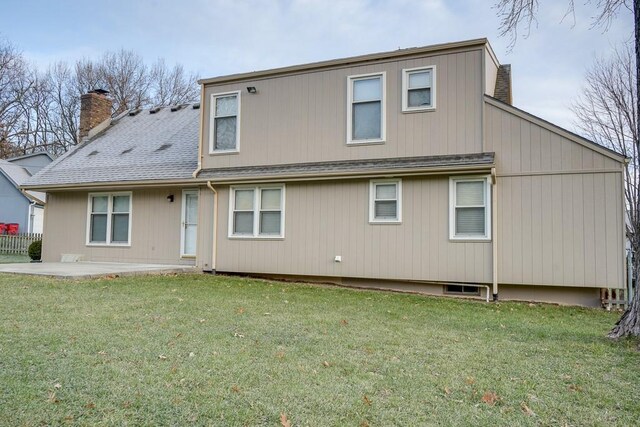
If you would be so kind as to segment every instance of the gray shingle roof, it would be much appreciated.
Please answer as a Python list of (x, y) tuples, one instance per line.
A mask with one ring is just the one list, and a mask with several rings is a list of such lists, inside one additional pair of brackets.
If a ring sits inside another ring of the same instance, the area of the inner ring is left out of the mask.
[[(25, 167), (15, 164), (5, 160), (0, 160), (0, 173), (4, 174), (12, 183), (16, 188), (20, 186), (25, 182), (30, 179), (31, 175)], [(37, 202), (43, 202), (45, 198), (45, 194), (37, 191), (27, 191), (27, 197), (33, 200), (35, 198)]]
[(276, 177), (314, 175), (332, 175), (344, 173), (358, 173), (394, 171), (405, 171), (444, 168), (459, 168), (477, 166), (484, 166), (491, 167), (494, 163), (494, 153), (479, 153), (456, 155), (446, 155), (380, 159), (372, 159), (324, 162), (277, 165), (206, 169), (202, 170), (198, 177), (207, 179), (227, 181), (237, 179)]
[(28, 187), (118, 182), (145, 180), (175, 180), (191, 178), (193, 172), (197, 167), (198, 148), (199, 110), (190, 105), (174, 111), (169, 107), (162, 108), (154, 114), (150, 114), (150, 110), (143, 110), (134, 115), (125, 114), (114, 120), (107, 129), (55, 160), (41, 171), (26, 181), (24, 185)]

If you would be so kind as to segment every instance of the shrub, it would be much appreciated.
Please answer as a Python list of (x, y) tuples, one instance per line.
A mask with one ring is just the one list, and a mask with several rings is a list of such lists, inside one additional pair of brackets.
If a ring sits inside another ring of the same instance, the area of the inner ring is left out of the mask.
[(33, 242), (29, 245), (28, 252), (29, 257), (33, 260), (41, 260), (42, 243), (41, 239)]

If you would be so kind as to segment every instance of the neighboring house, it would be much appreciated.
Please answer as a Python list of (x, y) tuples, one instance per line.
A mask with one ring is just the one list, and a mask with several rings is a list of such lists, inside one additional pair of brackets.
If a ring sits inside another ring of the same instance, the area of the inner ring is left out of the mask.
[(13, 223), (18, 224), (20, 233), (43, 233), (44, 208), (45, 194), (37, 191), (21, 191), (19, 187), (34, 174), (52, 161), (52, 157), (47, 152), (39, 152), (0, 161), (0, 223), (8, 224)]
[(624, 288), (623, 156), (516, 108), (511, 105), (510, 66), (500, 65), (485, 38), (201, 80), (201, 105), (127, 112), (109, 120), (110, 102), (103, 92), (82, 96), (81, 132), (86, 141), (32, 178), (24, 187), (48, 192), (43, 258), (55, 262), (65, 253), (96, 261), (134, 261), (195, 264), (199, 269), (442, 294), (466, 294), (597, 306), (601, 288)]

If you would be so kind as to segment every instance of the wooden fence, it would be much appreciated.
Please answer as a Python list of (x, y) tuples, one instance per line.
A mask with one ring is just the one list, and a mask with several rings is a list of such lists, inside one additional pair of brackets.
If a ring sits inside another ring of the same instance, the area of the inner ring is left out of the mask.
[(31, 243), (38, 240), (42, 240), (42, 233), (28, 233), (30, 234), (6, 235), (0, 235), (0, 254), (19, 254), (28, 255), (28, 248)]

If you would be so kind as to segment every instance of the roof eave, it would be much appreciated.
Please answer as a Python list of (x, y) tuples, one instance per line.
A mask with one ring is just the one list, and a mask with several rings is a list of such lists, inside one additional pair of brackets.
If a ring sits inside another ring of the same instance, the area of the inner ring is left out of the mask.
[(455, 42), (445, 43), (421, 47), (402, 49), (397, 50), (330, 60), (258, 71), (201, 79), (197, 82), (202, 85), (214, 84), (261, 78), (306, 71), (317, 70), (386, 59), (391, 59), (450, 50), (483, 46), (489, 43), (487, 38), (481, 38)]
[(454, 174), (481, 173), (490, 172), (492, 167), (495, 167), (495, 162), (470, 165), (459, 165), (432, 167), (410, 168), (382, 169), (371, 169), (355, 171), (325, 172), (304, 174), (304, 173), (240, 176), (234, 176), (218, 178), (212, 177), (203, 178), (199, 181), (211, 182), (215, 184), (232, 184), (268, 182), (305, 181), (333, 180), (342, 178), (347, 179), (358, 179), (380, 177), (418, 176), (431, 175)]

